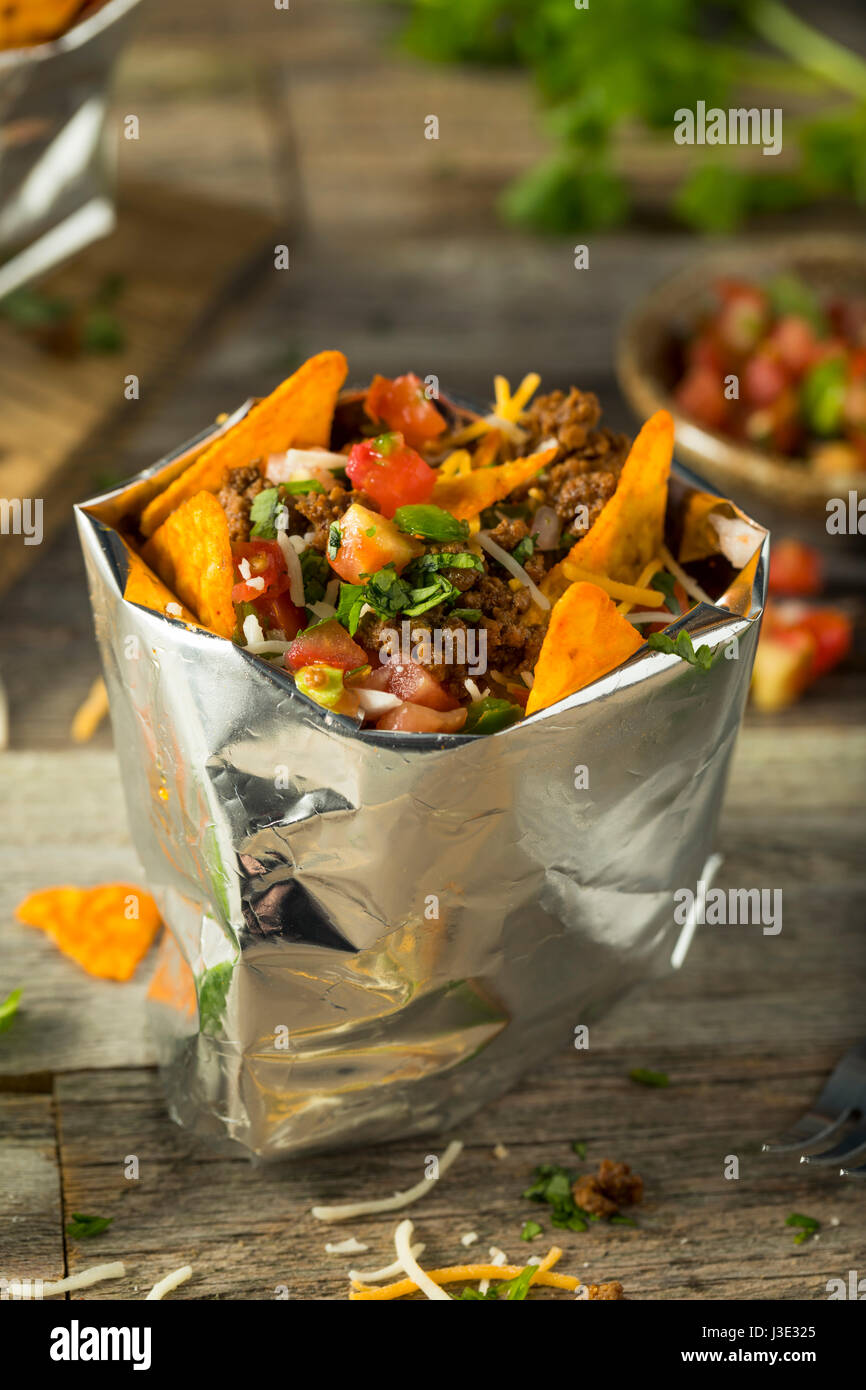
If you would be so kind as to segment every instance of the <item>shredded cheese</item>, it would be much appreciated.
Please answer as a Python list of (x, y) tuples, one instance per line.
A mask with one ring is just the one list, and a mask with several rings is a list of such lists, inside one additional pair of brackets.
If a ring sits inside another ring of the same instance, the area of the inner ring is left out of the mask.
[(634, 624), (638, 624), (650, 622), (664, 622), (669, 625), (674, 619), (674, 615), (667, 611), (663, 610), (658, 610), (654, 611), (648, 611), (630, 612), (625, 615), (628, 622)]
[[(399, 1259), (390, 1264), (377, 1270), (369, 1271), (350, 1270), (348, 1278), (354, 1283), (359, 1284), (371, 1284), (384, 1280), (396, 1278), (406, 1273)], [(417, 1259), (426, 1248), (424, 1243), (420, 1242), (411, 1247), (413, 1256)]]
[(315, 1206), (310, 1210), (316, 1219), (333, 1222), (351, 1219), (357, 1216), (397, 1210), (413, 1203), (426, 1195), (448, 1170), (464, 1148), (462, 1142), (454, 1140), (449, 1143), (439, 1162), (437, 1175), (423, 1178), (411, 1188), (403, 1192), (396, 1192), (391, 1197), (331, 1206), (325, 1205)]
[(50, 1297), (88, 1287), (102, 1281), (124, 1277), (127, 1271), (123, 1262), (113, 1262), (95, 1266), (55, 1282), (45, 1282), (42, 1286), (42, 1297)]
[[(262, 641), (246, 642), (246, 650), (252, 654), (260, 655), (266, 653), (281, 654), (290, 649), (292, 643), (280, 638), (265, 637)], [(245, 622), (249, 621), (249, 617)]]
[[(460, 1265), (427, 1271), (426, 1278), (438, 1285), (460, 1282), (464, 1283), (487, 1280), (506, 1281), (517, 1277), (522, 1271), (522, 1266), (486, 1264)], [(577, 1277), (553, 1273), (552, 1266), (561, 1258), (562, 1250), (553, 1246), (531, 1276), (531, 1283), (563, 1289), (573, 1292), (579, 1287), (581, 1281)], [(417, 1286), (413, 1278), (407, 1278), (392, 1284), (374, 1288), (361, 1285), (355, 1280), (350, 1299), (368, 1301), (388, 1301), (406, 1296), (416, 1291)]]
[(481, 693), (479, 688), (475, 681), (468, 677), (464, 679), (464, 685), (473, 703), (481, 700)]
[[(93, 683), (85, 699), (74, 715), (70, 730), (72, 739), (78, 743), (88, 742), (107, 713), (109, 708), (107, 690), (103, 679), (100, 675)], [(6, 746), (0, 742), (0, 747)]]
[[(654, 558), (647, 565), (641, 573), (637, 581), (636, 587), (643, 588), (648, 584), (654, 574), (664, 567), (660, 558)], [(618, 606), (618, 611), (624, 615), (628, 613), (633, 606), (631, 602), (623, 601)]]
[(480, 530), (477, 537), (481, 547), (519, 581), (521, 585), (529, 589), (532, 599), (540, 609), (549, 610), (551, 606), (549, 600), (534, 583), (525, 570), (512, 556), (491, 539), (489, 533)]
[(582, 569), (571, 564), (567, 560), (563, 562), (563, 574), (573, 582), (586, 582), (594, 584), (605, 591), (611, 598), (641, 604), (645, 607), (661, 604), (664, 600), (664, 594), (656, 590), (644, 588), (611, 580), (606, 576)]
[(714, 607), (714, 600), (709, 597), (699, 584), (686, 573), (674, 558), (666, 546), (662, 545), (661, 552), (665, 567), (669, 570), (680, 583), (686, 592), (698, 602), (704, 602)]
[(461, 1243), (464, 1247), (468, 1247), (477, 1242), (479, 1238), (478, 1234), (474, 1231), (470, 1231), (461, 1236)]
[(395, 1232), (395, 1245), (397, 1256), (410, 1280), (432, 1301), (452, 1301), (449, 1294), (423, 1271), (411, 1251), (411, 1238), (414, 1228), (411, 1219), (405, 1218), (398, 1226)]
[(189, 1265), (184, 1265), (175, 1270), (156, 1283), (147, 1295), (145, 1301), (161, 1300), (180, 1285), (188, 1280), (193, 1275), (193, 1268)]
[(285, 561), (289, 579), (289, 592), (292, 603), (299, 607), (305, 607), (305, 601), (303, 575), (298, 552), (293, 542), (296, 538), (287, 536), (285, 531), (277, 531), (277, 540)]
[(354, 1236), (346, 1239), (340, 1242), (328, 1242), (325, 1246), (325, 1252), (329, 1254), (347, 1254), (362, 1253), (370, 1247), (359, 1241)]

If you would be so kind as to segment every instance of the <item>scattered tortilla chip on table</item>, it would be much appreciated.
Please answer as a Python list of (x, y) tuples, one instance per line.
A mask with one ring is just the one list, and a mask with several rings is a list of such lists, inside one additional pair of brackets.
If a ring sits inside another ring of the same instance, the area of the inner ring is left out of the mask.
[(203, 490), (214, 493), (219, 490), (229, 469), (247, 465), (255, 460), (282, 453), (292, 447), (327, 447), (338, 394), (347, 374), (348, 366), (345, 356), (339, 351), (324, 351), (311, 358), (269, 395), (252, 408), (245, 417), (214, 441), (198, 459), (145, 507), (140, 520), (141, 533), (150, 537), (178, 506)]
[(435, 505), (449, 512), (459, 520), (471, 520), (487, 508), (504, 499), (513, 491), (529, 482), (557, 454), (555, 445), (534, 454), (495, 466), (478, 468), (467, 474), (460, 474), (439, 480), (434, 487), (430, 500)]
[(605, 592), (594, 584), (580, 582), (571, 585), (553, 607), (548, 627), (535, 669), (534, 682), (527, 701), (526, 714), (530, 715), (569, 696), (617, 667), (643, 645), (643, 639), (625, 617), (619, 614), (615, 604)]
[(659, 410), (645, 423), (632, 446), (615, 491), (592, 526), (574, 545), (568, 555), (546, 577), (541, 586), (547, 597), (558, 597), (568, 582), (568, 565), (603, 575), (615, 581), (633, 584), (652, 558), (659, 554), (663, 542), (669, 473), (673, 454), (674, 430), (672, 417), (667, 411)]
[(16, 908), (16, 915), (23, 923), (42, 929), (53, 939), (60, 950), (96, 977), (121, 981), (129, 980), (152, 944), (160, 925), (159, 913), (152, 897), (134, 885), (116, 883), (87, 888), (73, 887), (54, 887), (32, 893)]
[(227, 518), (217, 498), (210, 492), (201, 492), (180, 505), (151, 537), (144, 549), (144, 558), (181, 602), (194, 612), (203, 625), (219, 636), (231, 638), (236, 623), (231, 595), (234, 582), (232, 553)]

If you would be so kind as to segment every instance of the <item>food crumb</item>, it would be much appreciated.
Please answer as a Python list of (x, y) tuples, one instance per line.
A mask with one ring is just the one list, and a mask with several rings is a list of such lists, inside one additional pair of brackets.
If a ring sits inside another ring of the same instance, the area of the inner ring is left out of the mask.
[(643, 1179), (638, 1175), (632, 1173), (628, 1164), (614, 1162), (608, 1159), (602, 1159), (597, 1174), (579, 1177), (573, 1185), (572, 1190), (575, 1203), (593, 1216), (608, 1217), (616, 1214), (620, 1207), (640, 1203), (643, 1193)]
[(478, 1234), (474, 1231), (470, 1231), (461, 1236), (461, 1243), (464, 1247), (468, 1247), (477, 1242), (479, 1238)]
[(503, 1143), (499, 1142), (494, 1146), (493, 1151), (494, 1156), (499, 1160), (503, 1160), (509, 1157), (509, 1151)]

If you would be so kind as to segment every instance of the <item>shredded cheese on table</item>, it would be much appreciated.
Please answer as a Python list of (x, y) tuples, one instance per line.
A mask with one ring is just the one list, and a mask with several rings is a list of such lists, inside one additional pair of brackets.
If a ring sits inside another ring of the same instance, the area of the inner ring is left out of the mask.
[(664, 594), (659, 591), (614, 581), (605, 576), (575, 566), (566, 560), (563, 564), (563, 572), (566, 578), (573, 582), (585, 582), (594, 584), (608, 594), (611, 598), (640, 604), (644, 607), (660, 606), (664, 601)]
[(406, 1217), (398, 1226), (395, 1232), (395, 1244), (397, 1256), (410, 1279), (431, 1301), (453, 1301), (450, 1295), (423, 1271), (411, 1252), (411, 1238), (414, 1229), (412, 1221)]
[(145, 1301), (159, 1301), (191, 1277), (194, 1269), (189, 1265), (184, 1265), (175, 1270), (156, 1283), (147, 1295)]
[(336, 1254), (363, 1253), (369, 1248), (366, 1244), (359, 1242), (354, 1236), (337, 1243), (329, 1242), (325, 1244), (325, 1252), (329, 1254)]
[[(479, 1280), (507, 1281), (516, 1277), (523, 1271), (523, 1266), (497, 1265), (486, 1263), (461, 1265), (426, 1271), (425, 1277), (435, 1284), (440, 1285), (453, 1283), (473, 1283)], [(562, 1250), (554, 1245), (531, 1275), (530, 1283), (558, 1288), (573, 1292), (579, 1287), (581, 1281), (577, 1277), (553, 1273), (551, 1268), (562, 1257)], [(349, 1298), (354, 1301), (388, 1301), (404, 1297), (416, 1291), (418, 1287), (413, 1278), (409, 1277), (389, 1285), (373, 1288), (367, 1287), (355, 1281)]]
[(316, 1219), (329, 1222), (343, 1221), (362, 1215), (398, 1210), (417, 1201), (428, 1193), (448, 1170), (464, 1148), (462, 1142), (454, 1140), (449, 1143), (439, 1162), (437, 1176), (423, 1178), (411, 1188), (403, 1192), (396, 1192), (390, 1197), (332, 1206), (326, 1205), (315, 1206), (310, 1210)]
[[(373, 1284), (384, 1280), (396, 1278), (406, 1273), (399, 1259), (386, 1266), (377, 1270), (367, 1271), (350, 1270), (348, 1278), (354, 1283), (361, 1284)], [(424, 1243), (420, 1242), (411, 1247), (413, 1256), (417, 1259), (423, 1252), (425, 1247)]]
[(88, 1287), (102, 1281), (124, 1277), (127, 1271), (123, 1262), (113, 1262), (95, 1266), (55, 1282), (45, 1282), (42, 1286), (42, 1297), (50, 1297)]

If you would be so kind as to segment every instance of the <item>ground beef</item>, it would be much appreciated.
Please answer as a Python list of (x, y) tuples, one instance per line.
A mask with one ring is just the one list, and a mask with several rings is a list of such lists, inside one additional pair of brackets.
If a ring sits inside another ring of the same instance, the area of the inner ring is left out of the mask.
[[(456, 567), (448, 566), (438, 571), (457, 588), (462, 592), (472, 587), (480, 573), (478, 569), (467, 567)], [(471, 547), (460, 541), (452, 542), (437, 542), (429, 543), (426, 548), (428, 553), (440, 553), (455, 554), (468, 552)], [(431, 610), (432, 613), (440, 610)], [(471, 606), (463, 604), (459, 606)]]
[(524, 422), (538, 442), (556, 437), (563, 455), (579, 451), (583, 448), (591, 431), (595, 429), (601, 417), (601, 411), (597, 397), (592, 393), (582, 392), (572, 386), (567, 396), (559, 390), (537, 398), (529, 409)]
[[(330, 526), (341, 517), (353, 501), (360, 501), (369, 506), (369, 501), (360, 494), (349, 491), (336, 482), (327, 494), (314, 491), (295, 495), (292, 499), (292, 531), (313, 530), (310, 546), (321, 553), (326, 551)], [(302, 519), (299, 523), (296, 519), (295, 513)]]
[[(567, 528), (578, 534), (589, 529), (594, 523), (606, 503), (615, 492), (619, 476), (617, 471), (571, 471), (571, 462), (555, 466), (552, 472), (559, 475), (548, 484), (548, 499)], [(578, 509), (586, 507), (587, 511), (578, 515)]]
[(528, 626), (523, 619), (531, 604), (531, 596), (526, 588), (512, 590), (507, 582), (489, 574), (483, 577), (477, 576), (477, 582), (463, 594), (463, 607), (480, 609), (482, 613), (482, 625), (487, 633), (487, 667), (511, 675), (534, 668), (543, 638), (543, 630), (536, 626)]
[(511, 518), (503, 517), (499, 522), (489, 533), (490, 539), (510, 553), (515, 549), (518, 544), (530, 534), (530, 527), (522, 517)]
[(590, 1284), (587, 1288), (587, 1298), (594, 1301), (615, 1300), (624, 1300), (623, 1285), (618, 1280), (605, 1283), (599, 1284)]
[(608, 1217), (617, 1213), (620, 1207), (640, 1203), (643, 1193), (643, 1180), (639, 1175), (631, 1173), (629, 1165), (604, 1159), (601, 1163), (597, 1174), (579, 1177), (573, 1185), (572, 1191), (575, 1203), (589, 1213), (601, 1217)]
[(227, 517), (231, 542), (245, 541), (249, 539), (250, 524), (249, 519), (250, 508), (253, 500), (267, 485), (257, 465), (253, 464), (230, 470), (221, 490), (218, 499)]

